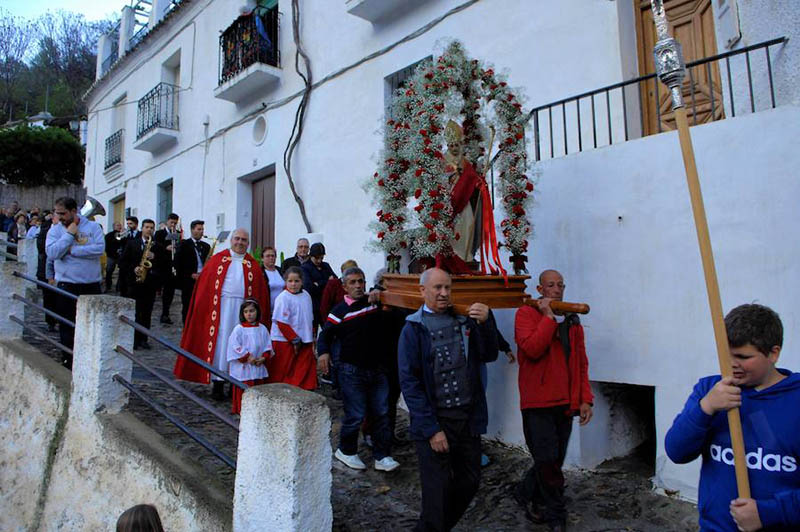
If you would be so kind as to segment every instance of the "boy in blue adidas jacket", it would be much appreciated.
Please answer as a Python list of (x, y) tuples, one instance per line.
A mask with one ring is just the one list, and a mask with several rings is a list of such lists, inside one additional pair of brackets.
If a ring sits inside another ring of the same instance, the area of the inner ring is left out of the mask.
[[(702, 463), (699, 486), (699, 524), (703, 532), (763, 531), (800, 531), (800, 374), (776, 367), (783, 341), (783, 328), (778, 314), (764, 306), (749, 303), (734, 309), (724, 318), (730, 347), (733, 375), (723, 379), (718, 375), (703, 378), (697, 383), (682, 412), (678, 415), (666, 436), (666, 453), (675, 463), (687, 463), (702, 455)], [(735, 406), (740, 408), (752, 499), (738, 499), (732, 448), (726, 412)]]

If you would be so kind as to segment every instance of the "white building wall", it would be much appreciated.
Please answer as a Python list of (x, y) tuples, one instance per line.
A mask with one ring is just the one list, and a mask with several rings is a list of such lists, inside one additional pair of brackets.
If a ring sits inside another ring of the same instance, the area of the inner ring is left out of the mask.
[[(662, 135), (543, 162), (533, 218), (536, 232), (530, 255), (532, 273), (550, 265), (563, 270), (573, 297), (593, 304), (586, 321), (593, 380), (655, 385), (659, 441), (697, 376), (715, 371), (713, 348), (696, 252), (678, 152), (655, 156), (676, 141), (672, 135)], [(296, 238), (307, 233), (291, 194), (282, 163), (299, 99), (281, 102), (303, 88), (295, 71), (290, 2), (280, 0), (282, 80), (246, 102), (234, 104), (212, 96), (218, 82), (219, 34), (237, 18), (240, 2), (207, 1), (186, 4), (156, 33), (151, 35), (91, 93), (86, 179), (90, 194), (106, 204), (124, 193), (127, 207), (136, 207), (140, 219), (157, 215), (157, 183), (173, 178), (173, 209), (185, 220), (205, 218), (207, 234), (215, 234), (217, 213), (225, 216), (225, 229), (251, 225), (249, 181), (276, 170), (276, 241), (278, 250), (292, 255)], [(382, 142), (380, 130), (384, 109), (384, 77), (443, 49), (449, 38), (459, 38), (472, 56), (488, 61), (527, 97), (526, 109), (629, 78), (637, 72), (632, 7), (608, 0), (481, 0), (435, 25), (427, 32), (316, 87), (312, 93), (301, 140), (291, 166), (298, 192), (305, 202), (312, 229), (326, 245), (332, 267), (354, 257), (369, 275), (383, 265), (383, 257), (365, 250), (375, 209), (361, 185), (374, 172)], [(779, 263), (758, 259), (742, 266), (738, 254), (763, 247), (761, 230), (780, 231), (796, 218), (785, 202), (797, 188), (788, 177), (797, 159), (781, 141), (796, 125), (797, 109), (784, 107), (770, 113), (695, 128), (700, 162), (719, 261), (725, 308), (757, 298), (781, 311), (790, 334), (796, 321), (781, 298), (794, 286)], [(462, 4), (461, 0), (416, 1), (408, 12), (375, 25), (347, 13), (345, 1), (301, 0), (301, 36), (317, 81), (395, 42)], [(133, 149), (136, 126), (136, 101), (161, 81), (161, 63), (181, 49), (180, 131), (176, 145), (154, 155)], [(508, 443), (522, 444), (515, 367), (500, 361), (490, 367), (490, 433)], [(112, 103), (127, 93), (124, 175), (108, 183), (102, 169), (104, 140), (110, 133)], [(769, 176), (780, 208), (766, 202), (761, 181), (732, 180), (732, 169), (740, 176), (763, 174), (758, 160), (771, 160)], [(779, 10), (747, 11), (755, 2), (739, 1), (743, 32), (749, 36), (752, 17), (792, 18)], [(695, 484), (687, 469), (663, 464), (658, 475), (663, 483)], [(266, 140), (257, 146), (252, 139), (253, 119), (261, 113), (269, 122)], [(734, 210), (737, 197), (759, 198), (760, 204), (747, 203), (750, 210), (771, 213), (751, 223), (750, 211)], [(497, 318), (507, 339), (513, 339), (513, 312), (500, 310)], [(782, 76), (790, 79), (798, 70), (797, 55), (785, 52)], [(580, 447), (590, 445), (576, 430), (570, 463), (581, 464)], [(675, 330), (683, 330), (684, 342), (675, 347)], [(778, 248), (790, 265), (791, 247)], [(687, 362), (672, 366), (671, 360), (685, 356)], [(731, 140), (715, 143), (716, 134)]]
[[(667, 133), (542, 163), (533, 221), (536, 228), (529, 267), (532, 272), (554, 267), (565, 275), (566, 300), (588, 302), (593, 309), (583, 320), (592, 380), (654, 386), (657, 441), (657, 484), (681, 490), (683, 496), (695, 497), (698, 467), (673, 465), (664, 454), (664, 437), (699, 377), (719, 372), (708, 303), (677, 134)], [(794, 178), (800, 159), (793, 140), (800, 131), (800, 107), (787, 107), (691, 128), (725, 312), (742, 303), (760, 302), (780, 313), (786, 330), (780, 367), (800, 367), (800, 317), (794, 304), (798, 284), (791, 265), (800, 259), (800, 249), (793, 234), (800, 221), (794, 200), (800, 193), (800, 183)], [(490, 433), (510, 443), (524, 444), (518, 411), (517, 368), (500, 361), (489, 366)], [(593, 467), (593, 447), (604, 446), (609, 435), (599, 425), (578, 429), (576, 423), (568, 464)], [(513, 311), (499, 311), (502, 333), (513, 338)]]

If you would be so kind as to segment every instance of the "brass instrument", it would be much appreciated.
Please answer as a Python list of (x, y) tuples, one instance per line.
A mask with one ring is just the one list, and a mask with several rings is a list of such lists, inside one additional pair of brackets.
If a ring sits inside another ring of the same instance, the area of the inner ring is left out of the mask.
[(147, 275), (152, 266), (152, 262), (147, 258), (154, 239), (151, 237), (147, 242), (144, 248), (139, 266), (134, 269), (137, 283), (141, 284), (145, 282)]
[(131, 234), (130, 230), (126, 228), (126, 229), (115, 236), (116, 240), (121, 241), (128, 238)]
[(80, 210), (79, 213), (81, 216), (91, 220), (93, 220), (95, 216), (105, 216), (106, 212), (104, 208), (100, 202), (95, 199), (91, 197), (87, 196), (86, 201)]
[(214, 252), (217, 242), (217, 238), (206, 236), (208, 235), (203, 235), (202, 238), (211, 241), (212, 243), (208, 256), (209, 259), (213, 256)]

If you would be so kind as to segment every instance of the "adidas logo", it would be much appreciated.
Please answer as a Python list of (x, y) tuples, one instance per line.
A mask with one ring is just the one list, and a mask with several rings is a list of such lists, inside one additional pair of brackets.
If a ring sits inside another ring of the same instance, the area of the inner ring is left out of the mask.
[[(746, 454), (746, 460), (748, 469), (757, 470), (764, 470), (772, 472), (784, 472), (791, 473), (797, 471), (797, 459), (793, 456), (782, 456), (778, 454), (764, 454), (764, 450), (760, 447), (756, 450)], [(723, 448), (719, 445), (710, 445), (710, 456), (715, 461), (734, 466), (734, 456), (732, 448)]]

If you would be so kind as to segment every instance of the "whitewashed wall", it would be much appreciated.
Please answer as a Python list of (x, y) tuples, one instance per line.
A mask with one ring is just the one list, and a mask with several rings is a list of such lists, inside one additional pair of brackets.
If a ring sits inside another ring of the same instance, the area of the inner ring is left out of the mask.
[[(663, 438), (699, 377), (719, 372), (708, 304), (677, 134), (667, 133), (543, 163), (537, 194), (530, 271), (555, 268), (565, 274), (567, 300), (588, 302), (593, 309), (584, 319), (591, 380), (654, 386), (657, 439), (657, 483), (694, 497), (699, 467), (673, 465), (664, 455)], [(800, 132), (800, 107), (787, 107), (691, 128), (725, 312), (742, 303), (757, 302), (770, 306), (781, 315), (785, 330), (784, 350), (779, 366), (800, 368), (800, 317), (794, 304), (799, 289), (793, 265), (800, 259), (800, 248), (794, 235), (800, 219), (796, 206), (800, 185), (795, 175), (800, 162), (794, 139)], [(522, 444), (521, 421), (513, 406), (518, 406), (517, 369), (499, 360), (489, 368), (490, 432), (507, 442)], [(603, 445), (609, 434), (595, 426), (575, 430), (569, 460), (572, 465), (584, 465), (595, 456), (589, 448)], [(513, 312), (502, 312), (502, 333), (513, 336)]]

